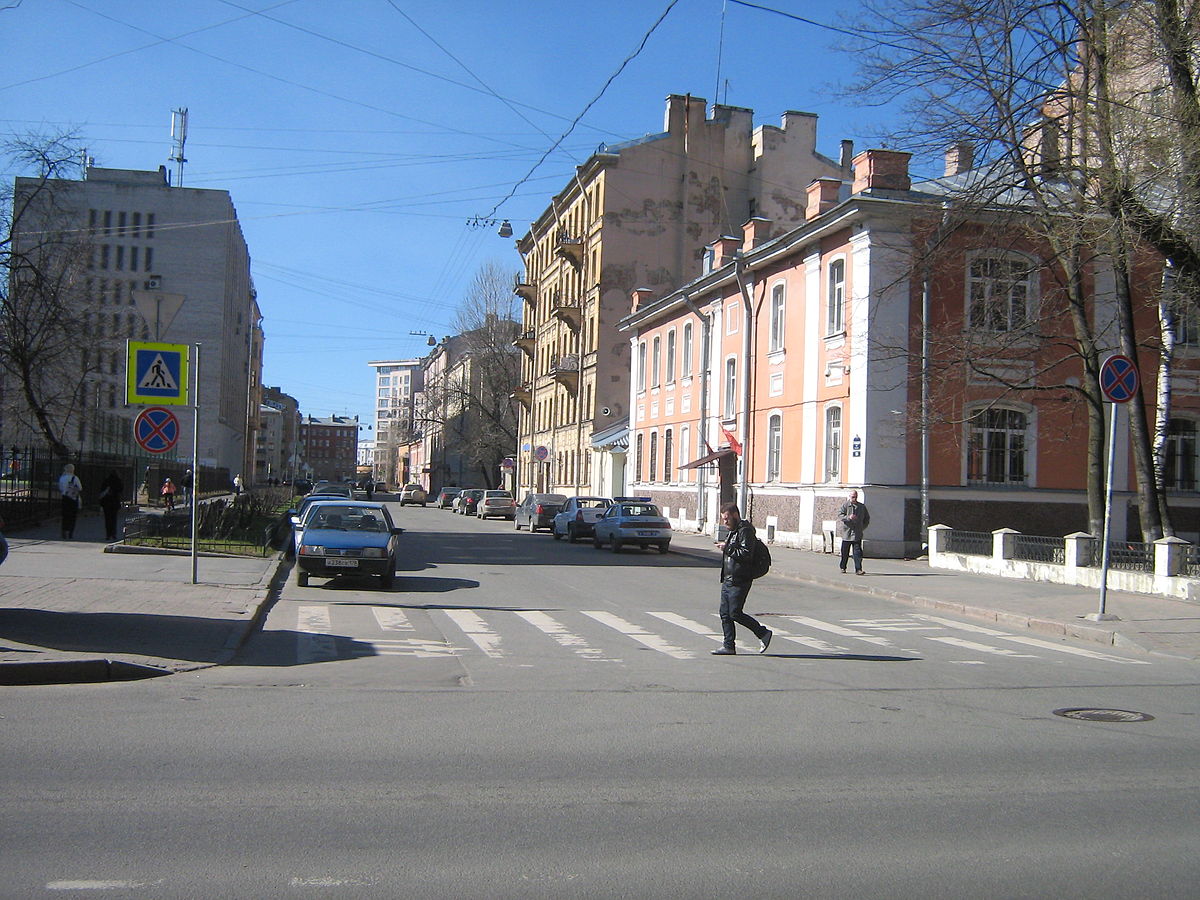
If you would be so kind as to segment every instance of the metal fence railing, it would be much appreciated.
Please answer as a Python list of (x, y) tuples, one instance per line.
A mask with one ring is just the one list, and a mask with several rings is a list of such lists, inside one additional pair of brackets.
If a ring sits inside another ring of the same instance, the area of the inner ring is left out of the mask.
[(1180, 574), (1186, 577), (1200, 577), (1200, 545), (1190, 545), (1184, 549), (1183, 557)]
[(1052, 537), (1016, 534), (1012, 540), (1011, 558), (1016, 560), (1060, 564), (1065, 564), (1065, 539), (1061, 537)]
[[(1129, 542), (1117, 542), (1109, 544), (1109, 569), (1146, 572), (1154, 573), (1154, 547), (1153, 543)], [(1095, 550), (1096, 557), (1093, 565), (1101, 565), (1102, 561), (1099, 556), (1100, 548), (1098, 544)]]
[(954, 530), (950, 532), (948, 545), (945, 549), (949, 552), (968, 555), (993, 556), (993, 537), (991, 533), (985, 532), (975, 532)]

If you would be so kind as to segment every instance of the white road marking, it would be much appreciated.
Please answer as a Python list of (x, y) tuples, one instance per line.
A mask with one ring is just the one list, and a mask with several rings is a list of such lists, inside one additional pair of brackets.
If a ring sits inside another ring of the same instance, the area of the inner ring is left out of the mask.
[(892, 647), (893, 643), (886, 638), (871, 636), (860, 631), (802, 616), (787, 615), (780, 617), (818, 630), (825, 631), (845, 637), (850, 637), (880, 646)]
[(526, 610), (528, 611), (517, 611), (516, 615), (547, 635), (560, 645), (584, 659), (593, 661), (620, 662), (618, 658), (607, 656), (603, 650), (588, 646), (584, 638), (567, 630), (565, 626), (550, 616), (540, 611)]
[(937, 623), (948, 628), (971, 632), (1053, 651), (1121, 664), (1150, 665), (1149, 661), (1125, 658), (1042, 639), (1011, 634), (982, 626), (960, 622), (926, 614), (913, 614), (918, 618)]
[(300, 607), (298, 612), (297, 651), (298, 664), (308, 664), (318, 661), (335, 659), (337, 655), (335, 642), (331, 633), (332, 629), (328, 606), (315, 606), (305, 605)]
[(448, 609), (443, 611), (484, 654), (492, 658), (503, 658), (508, 654), (500, 648), (500, 637), (479, 615), (467, 610), (452, 610)]
[(651, 649), (677, 659), (690, 659), (696, 656), (696, 652), (675, 646), (658, 635), (654, 634), (615, 615), (602, 611), (585, 611), (581, 613)]
[(961, 648), (1003, 656), (1021, 658), (1037, 658), (1029, 654), (1022, 654), (1007, 648), (1000, 648), (978, 643), (961, 638), (946, 636), (928, 636), (930, 640)]
[(416, 638), (368, 641), (358, 639), (363, 643), (370, 645), (353, 651), (354, 656), (410, 656), (420, 658), (443, 657), (454, 655), (455, 649), (443, 641), (439, 641)]
[(163, 880), (151, 881), (119, 880), (63, 880), (46, 883), (46, 889), (53, 891), (104, 890), (128, 890), (144, 888), (162, 884)]
[(381, 630), (386, 631), (413, 631), (414, 627), (404, 611), (389, 607), (372, 607), (372, 612)]
[(906, 619), (847, 619), (842, 621), (848, 625), (874, 630), (903, 632), (912, 631), (937, 630), (935, 626), (919, 624)]

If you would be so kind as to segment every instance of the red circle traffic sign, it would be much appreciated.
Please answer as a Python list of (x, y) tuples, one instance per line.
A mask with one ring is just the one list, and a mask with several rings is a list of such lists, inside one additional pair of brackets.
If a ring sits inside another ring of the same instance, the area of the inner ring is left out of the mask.
[(178, 418), (171, 411), (162, 407), (151, 407), (141, 411), (134, 421), (134, 438), (141, 448), (152, 453), (164, 453), (174, 448), (178, 440), (180, 431)]
[(1140, 381), (1138, 371), (1133, 361), (1127, 355), (1115, 354), (1105, 359), (1100, 372), (1100, 387), (1106, 398), (1115, 403), (1126, 403), (1137, 393)]

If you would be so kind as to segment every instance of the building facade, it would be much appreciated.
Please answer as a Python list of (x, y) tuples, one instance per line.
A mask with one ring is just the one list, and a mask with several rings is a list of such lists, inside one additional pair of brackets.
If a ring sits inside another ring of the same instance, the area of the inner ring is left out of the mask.
[[(169, 186), (164, 169), (156, 172), (89, 167), (83, 180), (58, 179), (42, 184), (35, 178), (16, 178), (16, 196), (37, 196), (54, 207), (51, 227), (85, 237), (76, 247), (82, 259), (67, 288), (84, 341), (77, 364), (84, 377), (76, 398), (53, 411), (67, 444), (78, 449), (131, 453), (132, 421), (143, 408), (125, 405), (126, 340), (159, 341), (175, 344), (201, 345), (200, 378), (192, 393), (200, 403), (199, 463), (235, 472), (252, 470), (256, 449), (263, 338), (249, 255), (229, 192)], [(13, 385), (6, 385), (3, 436), (5, 444), (26, 444), (40, 439)], [(176, 453), (190, 460), (193, 416), (179, 415), (180, 432)], [(18, 231), (13, 235), (17, 246), (33, 238)]]
[(312, 480), (323, 480), (339, 482), (355, 480), (358, 455), (358, 439), (360, 427), (358, 417), (339, 416), (317, 417), (307, 415), (302, 418), (300, 426), (300, 437), (305, 465), (305, 476)]
[(603, 148), (584, 164), (517, 244), (526, 272), (514, 289), (523, 300), (522, 328), (516, 343), (524, 356), (519, 386), (512, 396), (521, 403), (517, 460), (518, 491), (589, 493), (621, 471), (612, 456), (604, 458), (604, 476), (598, 479), (596, 454), (612, 443), (594, 449), (593, 433), (606, 432), (629, 416), (629, 342), (616, 328), (628, 309), (630, 293), (640, 287), (655, 296), (668, 295), (697, 275), (706, 243), (734, 229), (753, 215), (769, 215), (781, 225), (802, 220), (804, 187), (815, 178), (840, 176), (845, 166), (816, 152), (816, 115), (785, 112), (781, 126), (754, 127), (751, 110), (716, 105), (709, 117), (702, 98), (668, 96), (663, 132), (627, 144)]
[(375, 361), (367, 363), (375, 370), (376, 379), (375, 402), (375, 439), (374, 480), (392, 484), (402, 482), (405, 476), (401, 459), (402, 451), (412, 440), (417, 428), (414, 401), (417, 394), (423, 390), (423, 368), (421, 359)]

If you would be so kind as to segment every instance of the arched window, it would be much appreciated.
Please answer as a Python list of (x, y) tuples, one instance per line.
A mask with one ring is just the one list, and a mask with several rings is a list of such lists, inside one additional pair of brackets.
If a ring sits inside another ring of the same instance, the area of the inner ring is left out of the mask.
[(736, 416), (737, 406), (737, 361), (734, 357), (726, 360), (724, 386), (724, 417), (728, 419)]
[(1001, 407), (990, 407), (978, 411), (969, 418), (968, 426), (967, 451), (967, 478), (969, 484), (1025, 484), (1027, 480), (1027, 445), (1028, 417), (1020, 410)]
[(845, 331), (845, 259), (838, 259), (831, 262), (828, 267), (828, 280), (826, 306), (826, 335), (832, 335)]
[(636, 385), (639, 392), (645, 391), (646, 387), (646, 355), (647, 351), (645, 342), (639, 342), (637, 352), (637, 374)]
[(684, 324), (683, 337), (681, 373), (684, 378), (692, 376), (693, 366), (693, 326), (691, 322)]
[(642, 480), (643, 462), (644, 435), (640, 432), (636, 435), (635, 442), (634, 470), (633, 477), (634, 482), (639, 482)]
[(667, 333), (666, 365), (665, 382), (668, 384), (674, 383), (676, 376), (676, 331), (672, 329)]
[(664, 437), (663, 460), (663, 481), (668, 482), (672, 481), (673, 455), (673, 433), (671, 429), (666, 429)]
[(653, 340), (650, 369), (650, 383), (651, 387), (658, 387), (660, 383), (661, 338), (656, 336)]
[(771, 482), (778, 482), (781, 478), (782, 442), (782, 415), (773, 413), (768, 420), (767, 437), (767, 464), (766, 481)]
[(769, 350), (773, 352), (784, 349), (785, 302), (786, 298), (785, 284), (778, 284), (772, 289), (770, 315)]
[(651, 432), (649, 444), (649, 466), (648, 481), (652, 482), (657, 480), (657, 459), (658, 437), (657, 432)]

